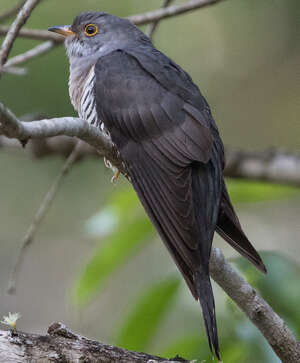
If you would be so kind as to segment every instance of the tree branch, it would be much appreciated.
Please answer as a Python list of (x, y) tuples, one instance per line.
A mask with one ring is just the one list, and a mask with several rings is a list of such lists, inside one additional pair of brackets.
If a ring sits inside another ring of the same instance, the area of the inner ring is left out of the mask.
[(4, 70), (4, 71), (9, 67), (15, 66), (15, 65), (26, 62), (31, 59), (46, 53), (53, 49), (53, 48), (58, 44), (52, 41), (45, 41), (45, 42), (21, 54), (9, 59), (2, 68), (2, 70), (0, 67), (0, 71)]
[(0, 331), (0, 352), (1, 362), (27, 363), (28, 362), (89, 362), (112, 363), (190, 363), (183, 359), (175, 358), (171, 360), (143, 353), (134, 352), (88, 339), (73, 332), (61, 323), (54, 323), (48, 329), (48, 335), (40, 335), (21, 332)]
[(226, 162), (225, 175), (234, 178), (241, 178), (266, 181), (270, 182), (288, 184), (298, 186), (300, 186), (300, 154), (294, 154), (274, 149), (261, 152), (250, 152), (226, 148)]
[(74, 137), (74, 136), (86, 142), (95, 148), (100, 155), (104, 156), (108, 159), (124, 174), (125, 174), (124, 164), (117, 151), (108, 137), (97, 128), (78, 118), (66, 117), (27, 122), (19, 121), (15, 115), (0, 102), (0, 135), (1, 133), (10, 138), (15, 138), (19, 140), (24, 144), (30, 139), (42, 138), (63, 135)]
[(212, 277), (229, 296), (258, 328), (267, 340), (281, 361), (285, 363), (291, 363), (300, 362), (300, 343), (293, 334), (286, 324), (272, 309), (263, 299), (241, 276), (225, 259), (221, 251), (213, 247), (210, 262), (210, 272)]
[[(164, 8), (140, 14), (134, 15), (127, 18), (137, 25), (141, 25), (148, 24), (154, 22), (183, 14), (203, 7), (215, 4), (225, 0), (192, 0), (183, 4), (171, 6)], [(28, 38), (40, 40), (51, 40), (55, 42), (63, 43), (64, 39), (63, 37), (54, 33), (51, 33), (45, 30), (29, 29), (21, 29), (18, 36)], [(0, 35), (6, 35), (9, 29), (9, 28), (4, 26), (0, 26)]]
[(27, 74), (27, 70), (25, 68), (17, 67), (2, 67), (1, 69), (0, 67), (0, 72), (2, 72), (14, 75), (21, 76), (25, 75)]
[[(48, 40), (53, 41), (59, 43), (63, 43), (64, 41), (64, 37), (55, 33), (52, 33), (46, 30), (42, 29), (28, 29), (24, 28), (19, 31), (18, 36), (18, 37), (36, 40), (42, 40), (46, 41)], [(5, 26), (0, 26), (0, 36), (3, 36), (7, 34), (9, 30), (9, 27)]]
[[(21, 123), (13, 114), (0, 103), (0, 124), (1, 122), (1, 113), (3, 118), (9, 119), (6, 123), (2, 121), (2, 132), (8, 137), (23, 140), (32, 139), (28, 149), (32, 156), (39, 158), (51, 154), (57, 154), (65, 157), (71, 152), (77, 140), (66, 136), (75, 136), (88, 143), (83, 144), (79, 151), (78, 158), (94, 156), (104, 156), (108, 159), (121, 170), (123, 170), (123, 164), (113, 147), (112, 143), (96, 128), (77, 118), (67, 117)], [(277, 150), (268, 150), (260, 152), (254, 152), (238, 150), (226, 147), (225, 152), (226, 157), (225, 176), (233, 178), (240, 178), (256, 180), (300, 186), (300, 155), (295, 153), (290, 153)], [(0, 147), (20, 147), (19, 142), (0, 137)], [(19, 124), (23, 126), (19, 130)], [(0, 126), (0, 134), (1, 136), (1, 124)]]
[(51, 186), (44, 197), (34, 217), (33, 221), (29, 227), (22, 241), (21, 242), (21, 246), (16, 262), (15, 262), (11, 277), (9, 282), (8, 293), (15, 294), (16, 290), (16, 285), (17, 279), (19, 272), (21, 266), (25, 255), (25, 251), (29, 248), (33, 241), (38, 229), (45, 217), (65, 177), (69, 172), (78, 157), (79, 151), (81, 147), (82, 143), (77, 141), (76, 145), (74, 146), (72, 151), (65, 162), (59, 173), (54, 180)]
[[(148, 24), (148, 25), (146, 29), (145, 34), (152, 40), (154, 33), (156, 30), (160, 22), (160, 20), (157, 20), (152, 23)], [(169, 6), (173, 1), (174, 0), (164, 0), (162, 6), (163, 9)]]
[(22, 8), (19, 12), (15, 20), (10, 27), (8, 31), (0, 49), (0, 66), (4, 65), (7, 59), (12, 47), (15, 40), (21, 28), (26, 22), (34, 8), (38, 5), (41, 0), (27, 0)]
[[(5, 361), (23, 362), (27, 362), (30, 356), (31, 361), (40, 361), (41, 357), (64, 357), (67, 362), (80, 361), (80, 357), (83, 355), (91, 361), (106, 362), (149, 362), (151, 359), (157, 362), (168, 362), (162, 358), (154, 357), (149, 355), (127, 351), (119, 348), (108, 346), (98, 342), (91, 341), (72, 332), (63, 325), (59, 323), (55, 323), (48, 330), (49, 336), (41, 336), (24, 333), (19, 333), (15, 336), (8, 332), (0, 332), (0, 356), (6, 359)], [(210, 265), (210, 272), (212, 277), (257, 327), (265, 337), (281, 361), (287, 363), (294, 363), (300, 361), (300, 343), (283, 321), (262, 298), (238, 273), (225, 259), (222, 253), (219, 249), (213, 248), (212, 251)], [(50, 358), (42, 361), (50, 362)]]
[(127, 18), (137, 25), (142, 25), (151, 23), (155, 21), (164, 19), (180, 15), (206, 6), (213, 5), (224, 0), (191, 0), (183, 4), (171, 6), (164, 8), (159, 9), (145, 13), (131, 16)]

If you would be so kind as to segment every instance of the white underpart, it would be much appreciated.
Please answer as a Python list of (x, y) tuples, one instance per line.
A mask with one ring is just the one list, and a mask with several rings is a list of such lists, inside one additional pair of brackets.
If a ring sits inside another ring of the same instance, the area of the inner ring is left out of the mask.
[[(93, 66), (86, 77), (84, 82), (78, 82), (82, 84), (81, 88), (77, 89), (73, 86), (73, 82), (71, 82), (72, 74), (70, 71), (69, 91), (71, 100), (74, 107), (77, 111), (80, 118), (86, 121), (92, 125), (97, 126), (101, 129), (102, 133), (109, 137), (110, 135), (104, 124), (98, 117), (96, 109), (96, 103), (94, 89), (95, 77), (94, 66)], [(104, 162), (106, 167), (111, 168), (114, 172), (118, 171), (116, 167), (112, 165), (110, 161), (104, 157)]]

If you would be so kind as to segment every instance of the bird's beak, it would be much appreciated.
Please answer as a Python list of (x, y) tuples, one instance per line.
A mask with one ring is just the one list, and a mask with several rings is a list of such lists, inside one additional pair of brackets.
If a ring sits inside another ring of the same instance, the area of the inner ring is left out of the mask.
[(69, 25), (65, 25), (63, 26), (56, 26), (48, 28), (48, 31), (54, 32), (62, 35), (66, 37), (73, 35), (75, 35), (75, 33), (71, 30), (71, 26)]

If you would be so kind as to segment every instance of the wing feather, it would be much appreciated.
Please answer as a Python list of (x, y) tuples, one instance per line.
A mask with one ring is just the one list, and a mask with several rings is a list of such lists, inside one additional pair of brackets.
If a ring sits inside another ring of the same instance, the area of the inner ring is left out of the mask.
[[(160, 234), (195, 297), (197, 294), (194, 286), (193, 271), (197, 270), (201, 261), (208, 266), (209, 256), (219, 205), (222, 175), (213, 171), (221, 167), (214, 149), (215, 130), (210, 128), (210, 115), (205, 108), (205, 102), (201, 100), (201, 95), (198, 90), (198, 97), (202, 103), (195, 103), (195, 85), (191, 86), (192, 94), (188, 97), (188, 89), (183, 89), (180, 85), (184, 83), (180, 77), (190, 82), (190, 78), (169, 66), (168, 73), (173, 69), (173, 80), (167, 75), (150, 73), (154, 66), (148, 59), (146, 66), (141, 67), (139, 56), (120, 49), (103, 57), (96, 63), (96, 102), (98, 114), (111, 134), (112, 140), (117, 146), (125, 163), (133, 185), (147, 213)], [(213, 182), (210, 178), (211, 171), (219, 181)], [(177, 76), (179, 88), (174, 87)], [(161, 84), (164, 80), (167, 82), (165, 88)]]

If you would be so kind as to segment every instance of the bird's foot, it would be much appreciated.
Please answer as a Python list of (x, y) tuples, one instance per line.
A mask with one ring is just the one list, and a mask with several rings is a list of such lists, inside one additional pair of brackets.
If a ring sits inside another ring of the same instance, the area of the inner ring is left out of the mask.
[(114, 183), (116, 182), (120, 174), (120, 171), (117, 169), (114, 174), (112, 178), (111, 177), (111, 182)]

